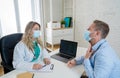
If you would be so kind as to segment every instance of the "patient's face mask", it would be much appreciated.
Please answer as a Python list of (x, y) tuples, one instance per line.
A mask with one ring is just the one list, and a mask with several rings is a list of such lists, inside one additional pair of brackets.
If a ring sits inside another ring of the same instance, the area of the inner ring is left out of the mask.
[(90, 31), (86, 30), (88, 31), (85, 31), (84, 35), (84, 39), (87, 41), (89, 41), (93, 38), (90, 37), (91, 32), (90, 34)]
[(41, 35), (41, 31), (39, 30), (34, 30), (33, 33), (33, 37), (36, 38), (40, 37)]

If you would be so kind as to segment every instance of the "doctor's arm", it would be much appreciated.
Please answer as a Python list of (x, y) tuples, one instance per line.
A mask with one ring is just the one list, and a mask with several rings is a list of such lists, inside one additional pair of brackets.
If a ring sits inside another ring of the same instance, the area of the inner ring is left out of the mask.
[(50, 60), (50, 56), (47, 50), (45, 49), (43, 49), (43, 60), (45, 64), (50, 64), (51, 63)]
[[(34, 62), (31, 62), (31, 61), (25, 61), (25, 57), (26, 57), (26, 55), (25, 52), (24, 52), (25, 46), (22, 43), (20, 43), (16, 45), (15, 49), (14, 49), (14, 54), (13, 54), (13, 66), (15, 69), (30, 70), (34, 69), (34, 67), (38, 67), (38, 65), (36, 65)], [(34, 65), (35, 65), (35, 66)], [(33, 67), (34, 66), (34, 67)]]

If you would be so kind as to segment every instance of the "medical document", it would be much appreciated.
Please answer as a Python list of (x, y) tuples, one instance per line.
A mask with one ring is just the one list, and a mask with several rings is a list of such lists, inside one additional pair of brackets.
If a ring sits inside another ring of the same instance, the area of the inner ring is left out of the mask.
[(41, 69), (37, 70), (31, 70), (31, 72), (52, 72), (54, 68), (54, 64), (51, 64), (47, 65), (43, 65), (43, 67)]

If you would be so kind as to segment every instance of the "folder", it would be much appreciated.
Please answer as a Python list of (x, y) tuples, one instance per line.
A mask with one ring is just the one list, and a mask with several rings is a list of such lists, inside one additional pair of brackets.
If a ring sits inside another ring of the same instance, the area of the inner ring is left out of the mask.
[(17, 78), (33, 78), (34, 74), (29, 72), (24, 72), (26, 73), (21, 73), (17, 75)]
[(71, 23), (72, 17), (65, 17), (64, 19), (65, 23), (65, 27), (70, 27), (71, 25)]

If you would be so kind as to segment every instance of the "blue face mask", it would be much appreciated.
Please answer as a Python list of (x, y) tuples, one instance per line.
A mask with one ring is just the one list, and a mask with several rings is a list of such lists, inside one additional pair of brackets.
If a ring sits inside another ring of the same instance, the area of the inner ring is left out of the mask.
[(90, 37), (90, 31), (85, 31), (84, 35), (84, 39), (87, 41), (89, 41), (93, 38)]
[(36, 38), (40, 37), (41, 35), (41, 34), (40, 30), (34, 30), (33, 33), (33, 37)]

